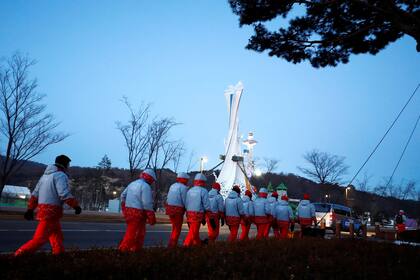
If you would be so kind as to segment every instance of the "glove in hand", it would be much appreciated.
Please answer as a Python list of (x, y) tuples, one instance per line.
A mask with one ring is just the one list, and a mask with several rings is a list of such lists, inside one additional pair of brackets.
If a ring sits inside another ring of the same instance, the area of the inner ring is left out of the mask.
[(24, 214), (24, 218), (29, 221), (34, 219), (34, 210), (30, 209), (28, 209)]

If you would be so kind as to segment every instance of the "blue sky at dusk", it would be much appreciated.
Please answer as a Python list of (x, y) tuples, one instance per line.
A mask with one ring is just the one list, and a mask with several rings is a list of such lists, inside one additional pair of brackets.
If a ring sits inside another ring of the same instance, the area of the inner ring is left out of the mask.
[[(34, 160), (47, 163), (62, 152), (71, 156), (73, 165), (95, 166), (104, 154), (108, 154), (114, 166), (128, 167), (123, 139), (116, 129), (115, 121), (128, 119), (128, 114), (120, 100), (125, 95), (135, 104), (151, 101), (153, 114), (172, 117), (183, 124), (173, 129), (173, 138), (183, 138), (188, 149), (183, 164), (187, 166), (189, 153), (192, 149), (197, 157), (207, 155), (209, 159), (208, 167), (218, 164), (218, 155), (223, 152), (228, 119), (223, 91), (230, 85), (242, 81), (245, 88), (240, 109), (240, 131), (245, 135), (251, 130), (259, 142), (254, 153), (260, 158), (272, 157), (280, 160), (278, 171), (300, 174), (296, 167), (305, 164), (302, 155), (313, 148), (343, 156), (350, 167), (347, 179), (351, 177), (371, 151), (420, 81), (420, 56), (415, 50), (415, 40), (406, 36), (375, 56), (365, 55), (351, 56), (350, 63), (333, 68), (314, 69), (307, 63), (295, 65), (279, 59), (244, 49), (252, 30), (247, 27), (239, 28), (238, 20), (225, 0), (187, 1), (0, 1), (0, 57), (7, 58), (16, 51), (26, 53), (38, 62), (30, 74), (38, 79), (38, 91), (47, 95), (45, 102), (60, 123), (60, 130), (71, 133), (71, 137), (47, 150)], [(412, 101), (365, 170), (374, 177), (371, 183), (375, 184), (390, 175), (420, 111), (420, 91)], [(418, 127), (396, 174), (396, 181), (414, 179), (420, 184), (420, 127)]]

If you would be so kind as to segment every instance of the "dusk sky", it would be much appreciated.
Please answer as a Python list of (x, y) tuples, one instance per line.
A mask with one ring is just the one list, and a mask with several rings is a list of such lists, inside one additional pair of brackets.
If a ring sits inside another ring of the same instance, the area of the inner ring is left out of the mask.
[[(126, 121), (129, 115), (120, 100), (125, 95), (135, 104), (151, 102), (154, 115), (174, 118), (182, 124), (173, 130), (172, 137), (184, 139), (187, 149), (182, 165), (187, 166), (190, 151), (194, 151), (197, 159), (203, 154), (209, 157), (209, 167), (218, 164), (218, 155), (223, 153), (228, 121), (224, 91), (230, 85), (242, 81), (245, 87), (240, 108), (240, 131), (244, 136), (252, 130), (258, 143), (254, 152), (257, 157), (271, 157), (281, 160), (277, 171), (302, 175), (296, 167), (305, 164), (302, 155), (313, 148), (345, 157), (350, 168), (346, 179), (350, 179), (375, 146), (420, 81), (420, 56), (415, 49), (415, 41), (407, 35), (376, 55), (352, 55), (348, 64), (333, 68), (315, 69), (307, 63), (295, 64), (244, 49), (252, 32), (249, 27), (240, 28), (237, 16), (233, 14), (226, 0), (188, 1), (4, 1), (0, 3), (0, 57), (6, 58), (19, 51), (38, 61), (30, 76), (38, 78), (38, 91), (47, 95), (45, 99), (48, 109), (61, 123), (59, 129), (72, 135), (63, 142), (51, 147), (33, 160), (50, 163), (57, 154), (65, 153), (72, 158), (72, 165), (95, 166), (104, 154), (108, 154), (114, 166), (128, 168), (127, 154), (121, 134), (116, 128), (116, 121)], [(420, 93), (419, 91), (365, 169), (373, 178), (370, 184), (375, 185), (391, 174), (420, 111)], [(395, 176), (397, 182), (413, 179), (420, 185), (420, 127), (418, 127)]]

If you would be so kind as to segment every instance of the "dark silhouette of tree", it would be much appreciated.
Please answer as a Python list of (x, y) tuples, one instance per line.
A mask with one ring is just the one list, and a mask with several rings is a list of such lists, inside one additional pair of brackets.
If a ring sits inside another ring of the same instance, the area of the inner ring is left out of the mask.
[(124, 138), (128, 153), (129, 170), (132, 178), (134, 178), (138, 170), (144, 163), (147, 159), (147, 152), (149, 145), (149, 141), (148, 130), (149, 128), (148, 123), (150, 111), (150, 104), (142, 104), (136, 111), (132, 106), (128, 99), (125, 96), (122, 101), (126, 106), (129, 112), (130, 116), (129, 121), (125, 124), (120, 123), (122, 122), (117, 122), (117, 129), (120, 131)]
[(263, 164), (266, 171), (266, 173), (272, 173), (278, 168), (279, 160), (272, 158), (263, 158), (264, 163)]
[(341, 177), (347, 172), (348, 166), (344, 164), (345, 157), (330, 154), (316, 150), (313, 150), (304, 154), (304, 159), (310, 164), (310, 168), (298, 167), (299, 170), (312, 179), (313, 179), (322, 184), (328, 183), (333, 184), (341, 182)]
[(109, 171), (111, 168), (112, 163), (108, 156), (105, 154), (101, 160), (98, 164), (97, 168), (104, 171), (105, 173)]
[[(269, 55), (283, 58), (290, 62), (297, 63), (307, 60), (315, 67), (335, 66), (339, 63), (348, 63), (350, 54), (360, 54), (365, 53), (376, 54), (390, 44), (403, 36), (408, 35), (416, 40), (416, 50), (420, 53), (420, 1), (416, 0), (283, 0), (228, 0), (233, 12), (239, 16), (240, 25), (253, 25), (255, 33), (250, 39), (246, 48), (260, 52), (268, 51)], [(271, 26), (274, 19), (281, 25), (277, 31), (267, 27), (268, 22)], [(290, 21), (282, 23), (281, 18)]]
[(59, 133), (54, 131), (60, 123), (54, 121), (54, 117), (50, 114), (45, 113), (46, 107), (42, 102), (45, 96), (36, 92), (37, 84), (36, 79), (29, 78), (29, 70), (36, 62), (19, 53), (15, 53), (12, 57), (0, 66), (0, 132), (1, 136), (0, 141), (0, 198), (4, 187), (12, 175), (18, 171), (26, 162), (42, 152), (50, 145), (63, 141), (69, 134)]

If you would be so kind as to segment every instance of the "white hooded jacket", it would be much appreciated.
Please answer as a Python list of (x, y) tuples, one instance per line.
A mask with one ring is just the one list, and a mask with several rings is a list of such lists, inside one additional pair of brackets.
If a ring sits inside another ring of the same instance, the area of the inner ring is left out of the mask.
[(188, 190), (186, 198), (186, 210), (192, 212), (198, 212), (203, 213), (210, 210), (210, 204), (208, 195), (208, 191), (204, 188), (200, 186), (193, 186), (192, 188)]
[(293, 211), (291, 207), (289, 205), (287, 201), (283, 200), (282, 200), (277, 203), (277, 204), (274, 211), (274, 218), (278, 221), (286, 222), (292, 221), (293, 217)]
[(73, 198), (70, 189), (68, 182), (68, 177), (66, 173), (60, 170), (54, 165), (49, 165), (46, 169), (43, 175), (38, 182), (31, 196), (38, 197), (38, 204), (42, 204), (53, 205), (62, 207), (65, 200)]
[(254, 208), (254, 203), (249, 197), (245, 195), (242, 199), (244, 211), (244, 215), (247, 217), (254, 217), (255, 213)]
[(134, 208), (141, 210), (153, 211), (153, 201), (151, 187), (144, 179), (137, 179), (129, 184), (125, 189), (121, 195), (121, 203), (125, 203), (125, 207)]
[(211, 189), (208, 194), (210, 205), (210, 211), (213, 213), (223, 213), (224, 211), (224, 201), (222, 195), (215, 189)]
[(225, 216), (228, 217), (239, 217), (244, 215), (244, 211), (242, 199), (241, 199), (236, 191), (231, 191), (225, 201)]
[(181, 183), (177, 182), (170, 186), (169, 191), (167, 197), (167, 204), (171, 206), (185, 207), (186, 201), (187, 191), (187, 186)]
[(297, 217), (300, 218), (314, 218), (315, 216), (315, 208), (313, 204), (308, 200), (301, 200), (297, 208)]
[(268, 215), (271, 215), (271, 212), (270, 205), (266, 198), (260, 197), (259, 197), (254, 201), (253, 205), (254, 204), (255, 217), (264, 217)]

